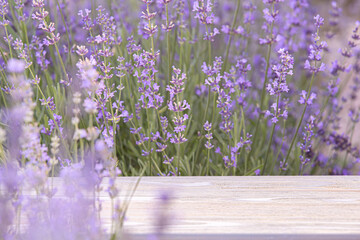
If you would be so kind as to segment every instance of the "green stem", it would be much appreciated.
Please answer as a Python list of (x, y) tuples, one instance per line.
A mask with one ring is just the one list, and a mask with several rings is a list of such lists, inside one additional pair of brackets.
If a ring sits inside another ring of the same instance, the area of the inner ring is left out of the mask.
[[(262, 173), (264, 175), (266, 168), (268, 157), (270, 150), (273, 137), (275, 130), (276, 123), (273, 123), (273, 125), (270, 138), (269, 141), (269, 142), (266, 154), (265, 161), (263, 166)], [(277, 101), (276, 105), (277, 103), (276, 109), (275, 116), (278, 117), (279, 106), (280, 96), (279, 94), (277, 97)]]
[(257, 143), (257, 138), (259, 127), (261, 121), (262, 115), (261, 111), (262, 111), (264, 103), (266, 90), (266, 85), (268, 81), (268, 71), (270, 64), (270, 58), (272, 45), (270, 43), (268, 46), (268, 50), (266, 58), (266, 63), (265, 76), (263, 85), (262, 90), (260, 102), (260, 111), (259, 116), (256, 123), (255, 131), (253, 137), (253, 141), (251, 149), (249, 153), (247, 161), (248, 160), (250, 160), (252, 154), (255, 148), (254, 143)]
[[(5, 31), (7, 39), (9, 49), (10, 53), (10, 58), (14, 58), (13, 57), (11, 46), (9, 39), (8, 31), (7, 30), (7, 26), (5, 26)], [(4, 19), (5, 21), (5, 18)]]
[[(211, 54), (211, 41), (209, 40), (207, 40), (208, 44), (208, 64), (212, 63), (211, 62), (212, 57)], [(206, 31), (209, 37), (210, 34), (208, 30), (208, 26), (206, 23), (205, 27), (206, 25)]]
[(207, 152), (207, 176), (211, 175), (210, 174), (210, 149), (208, 149)]
[(212, 119), (211, 121), (214, 125), (215, 124), (214, 119), (215, 121), (216, 106), (216, 102), (217, 94), (218, 93), (214, 92), (213, 97), (213, 104)]
[[(167, 47), (168, 63), (168, 81), (166, 82), (170, 82), (171, 80), (171, 58), (170, 41), (170, 32), (167, 32), (166, 35)], [(167, 28), (169, 25), (169, 19), (168, 8), (168, 4), (164, 5), (166, 6), (166, 22)]]
[(297, 125), (296, 131), (294, 137), (293, 137), (289, 148), (286, 156), (284, 164), (287, 163), (288, 160), (293, 146), (297, 137), (298, 132), (302, 123), (302, 121), (304, 117), (308, 104), (308, 99), (309, 99), (312, 87), (315, 75), (315, 72), (313, 72), (310, 83), (307, 94), (305, 105), (303, 109), (303, 111), (300, 119)]
[(63, 61), (59, 50), (56, 43), (54, 45), (57, 52), (60, 63), (64, 74), (67, 81), (69, 81), (68, 76), (66, 71), (65, 66)]
[[(72, 159), (72, 157), (69, 148), (62, 135), (59, 127), (54, 117), (54, 115), (53, 111), (49, 108), (47, 108), (50, 114), (49, 114), (54, 123), (56, 128), (59, 133), (60, 138), (62, 143), (63, 144), (66, 151), (71, 161)], [(40, 84), (36, 84), (37, 87), (39, 91), (43, 98), (43, 99), (47, 99), (46, 98), (41, 89), (39, 85)], [(29, 67), (29, 69), (31, 74), (33, 78), (34, 80), (35, 78), (35, 77), (33, 73)]]
[(206, 107), (204, 117), (203, 122), (205, 122), (207, 115), (209, 107), (210, 98), (211, 88), (209, 84), (208, 89), (208, 94)]
[[(151, 45), (152, 49), (151, 47), (152, 53), (152, 55), (155, 56), (154, 51), (154, 42), (153, 35), (150, 36), (151, 41)], [(148, 16), (150, 14), (149, 5), (148, 3), (147, 5), (147, 12)], [(149, 28), (151, 25), (151, 21), (149, 18), (148, 22)]]
[[(271, 170), (270, 174), (272, 174), (274, 169), (275, 164), (280, 155), (282, 147), (284, 142), (286, 127), (286, 119), (284, 119), (284, 122), (282, 134), (282, 138), (281, 143), (278, 149), (277, 154), (273, 161)], [(281, 169), (280, 170), (281, 172)]]
[[(148, 137), (150, 137), (151, 127), (150, 115), (149, 114), (148, 108), (146, 108), (146, 114), (148, 127), (147, 125), (147, 133)], [(150, 149), (151, 149), (151, 143), (149, 139), (148, 143), (148, 147), (149, 151), (148, 152), (149, 166), (150, 170), (149, 175), (152, 176), (152, 165)]]
[(272, 129), (271, 134), (268, 145), (266, 154), (264, 163), (261, 173), (262, 171), (262, 175), (264, 175), (266, 168), (268, 157), (270, 150), (273, 137), (275, 131), (275, 127), (276, 125), (274, 122)]
[(68, 47), (68, 56), (70, 57), (68, 57), (70, 61), (70, 65), (71, 63), (71, 52), (70, 47), (71, 49), (70, 42), (69, 33), (67, 25), (61, 8), (58, 0), (56, 0), (56, 3), (58, 7), (61, 17), (63, 23), (65, 28), (66, 32)]
[[(226, 52), (224, 61), (223, 70), (224, 71), (226, 70), (228, 59), (230, 47), (232, 40), (232, 34), (230, 33), (226, 48)], [(240, 4), (241, 0), (238, 0), (237, 3), (235, 12), (231, 28), (231, 32), (235, 27), (235, 26), (238, 14), (240, 8)]]

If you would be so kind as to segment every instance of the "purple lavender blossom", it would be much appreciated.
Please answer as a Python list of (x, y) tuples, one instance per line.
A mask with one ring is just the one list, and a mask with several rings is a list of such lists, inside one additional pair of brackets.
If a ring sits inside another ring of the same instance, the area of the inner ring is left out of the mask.
[(205, 142), (205, 147), (210, 150), (211, 149), (215, 146), (211, 143), (211, 139), (213, 139), (212, 133), (210, 132), (212, 127), (212, 124), (207, 121), (204, 125), (204, 127), (203, 125), (205, 131), (207, 131), (206, 135), (205, 133), (205, 137), (207, 140), (206, 144)]
[[(152, 108), (159, 109), (163, 103), (164, 99), (159, 93), (160, 87), (155, 81), (155, 75), (157, 71), (155, 68), (155, 63), (156, 56), (153, 56), (151, 52), (143, 51), (142, 53), (133, 55), (136, 69), (133, 76), (138, 78), (138, 82), (140, 85), (138, 90), (141, 95), (139, 99), (142, 108)], [(156, 53), (157, 56), (160, 53)]]
[(264, 4), (270, 5), (271, 3), (271, 8), (264, 8), (263, 13), (265, 21), (262, 28), (264, 29), (266, 34), (265, 38), (259, 38), (259, 44), (262, 45), (268, 45), (273, 43), (279, 41), (280, 35), (274, 35), (273, 30), (274, 24), (280, 12), (273, 7), (278, 3), (283, 2), (283, 0), (263, 0)]
[(25, 62), (21, 60), (14, 59), (10, 59), (8, 62), (7, 67), (7, 71), (11, 73), (23, 73), (25, 69)]
[(212, 3), (209, 1), (205, 4), (204, 0), (196, 0), (193, 4), (193, 10), (195, 13), (195, 18), (200, 20), (199, 21), (203, 24), (206, 25), (210, 25), (214, 23), (214, 15), (212, 11), (212, 7), (213, 7)]
[(272, 67), (273, 73), (275, 76), (270, 82), (267, 87), (267, 91), (268, 91), (270, 95), (274, 95), (277, 97), (277, 101), (270, 106), (273, 111), (266, 110), (265, 114), (265, 118), (271, 116), (272, 122), (274, 124), (278, 122), (278, 118), (281, 117), (284, 119), (287, 119), (288, 113), (286, 109), (280, 109), (280, 94), (289, 92), (289, 88), (286, 81), (287, 76), (293, 76), (293, 69), (294, 59), (285, 49), (281, 49), (277, 52), (279, 53), (280, 60), (279, 64)]
[(247, 148), (245, 149), (249, 150), (252, 143), (251, 139), (252, 135), (248, 134), (247, 134), (245, 138), (241, 137), (240, 136), (240, 141), (237, 143), (236, 143), (234, 147), (229, 146), (230, 150), (230, 156), (228, 155), (224, 155), (223, 158), (224, 163), (226, 168), (232, 167), (236, 168), (237, 166), (237, 155), (239, 155), (242, 148)]
[(280, 49), (278, 52), (280, 56), (280, 63), (279, 65), (275, 65), (272, 67), (273, 73), (274, 73), (276, 77), (270, 80), (270, 82), (267, 87), (267, 89), (270, 95), (275, 95), (279, 96), (282, 93), (288, 92), (290, 90), (289, 89), (286, 82), (286, 77), (288, 76), (292, 76), (293, 74), (293, 68), (294, 60), (292, 56), (284, 49)]
[(309, 156), (310, 151), (311, 153), (312, 143), (312, 139), (314, 135), (314, 130), (315, 126), (314, 121), (315, 123), (315, 118), (314, 116), (310, 116), (310, 119), (306, 125), (305, 125), (303, 133), (302, 132), (303, 137), (303, 141), (300, 145), (301, 153), (300, 157), (300, 161), (303, 168), (311, 160)]
[(301, 104), (313, 105), (311, 104), (313, 104), (313, 100), (315, 100), (317, 96), (315, 92), (314, 94), (313, 92), (310, 94), (308, 100), (307, 97), (307, 92), (303, 90), (302, 91), (300, 95), (300, 99), (297, 101)]
[(322, 61), (321, 63), (322, 57), (321, 55), (323, 50), (327, 47), (327, 43), (324, 41), (319, 42), (320, 40), (319, 31), (321, 26), (324, 25), (324, 19), (318, 15), (314, 17), (315, 21), (315, 25), (317, 30), (312, 36), (313, 40), (313, 45), (312, 43), (309, 47), (309, 53), (308, 58), (305, 62), (304, 68), (310, 72), (313, 73), (321, 72), (325, 70), (325, 65)]

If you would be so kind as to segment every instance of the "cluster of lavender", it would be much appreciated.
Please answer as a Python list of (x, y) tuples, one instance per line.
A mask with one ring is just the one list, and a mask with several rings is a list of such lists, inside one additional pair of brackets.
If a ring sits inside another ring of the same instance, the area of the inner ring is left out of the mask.
[[(318, 156), (328, 156), (330, 162), (316, 171), (326, 173), (342, 164), (343, 172), (350, 172), (348, 166), (355, 170), (358, 154), (354, 138), (359, 111), (355, 101), (359, 70), (357, 45), (359, 40), (358, 21), (345, 47), (335, 52), (322, 38), (335, 39), (340, 28), (342, 10), (339, 4), (333, 0), (327, 19), (310, 11), (311, 5), (308, 1), (293, 0), (286, 2), (279, 0), (263, 1), (264, 5), (247, 2), (216, 1), (146, 0), (129, 7), (133, 10), (140, 8), (138, 17), (122, 10), (126, 3), (83, 6), (76, 4), (68, 6), (50, 2), (48, 7), (43, 0), (29, 1), (1, 2), (1, 23), (3, 35), (1, 49), (1, 96), (3, 131), (10, 133), (6, 122), (15, 103), (14, 97), (20, 86), (30, 85), (33, 118), (32, 122), (40, 131), (38, 137), (43, 153), (50, 155), (46, 163), (58, 174), (61, 162), (83, 163), (87, 154), (94, 155), (96, 142), (102, 139), (111, 153), (110, 159), (116, 161), (117, 167), (127, 174), (136, 175), (145, 170), (148, 175), (191, 174), (204, 171), (208, 174), (224, 174), (230, 168), (233, 174), (252, 174), (249, 169), (263, 169), (263, 174), (275, 172), (296, 172), (302, 166), (309, 166), (307, 173), (317, 164)], [(344, 155), (337, 152), (325, 154), (331, 144), (331, 136), (344, 136), (352, 146)], [(309, 116), (314, 116), (314, 139), (308, 140), (306, 123)], [(342, 111), (349, 111), (350, 129), (340, 125)], [(302, 158), (309, 149), (307, 141), (315, 142), (316, 151), (311, 158)], [(17, 155), (25, 166), (31, 159), (25, 149)], [(12, 80), (12, 76), (23, 72), (24, 84)], [(338, 51), (342, 57), (327, 64), (326, 56), (336, 56)], [(8, 139), (2, 140), (5, 157), (8, 153)], [(341, 94), (351, 90), (354, 96), (349, 100)], [(297, 145), (299, 133), (304, 136), (305, 144)], [(268, 157), (272, 159), (271, 168), (265, 169)], [(268, 49), (266, 55), (258, 54), (264, 47)], [(192, 170), (185, 165), (193, 161)], [(269, 124), (274, 130), (265, 131)], [(349, 88), (351, 77), (355, 84)], [(267, 151), (261, 153), (260, 149), (265, 146)], [(327, 84), (321, 79), (329, 79)]]
[[(38, 192), (51, 199), (55, 193), (47, 181), (48, 177), (82, 174), (90, 177), (90, 188), (95, 193), (92, 204), (94, 212), (87, 212), (83, 219), (92, 219), (102, 204), (98, 195), (104, 177), (110, 178), (109, 195), (114, 201), (115, 216), (125, 217), (116, 204), (118, 192), (113, 180), (120, 175), (157, 175), (161, 176), (210, 175), (328, 174), (359, 174), (360, 151), (357, 131), (360, 114), (358, 91), (360, 87), (360, 22), (354, 22), (354, 26), (342, 20), (343, 9), (339, 2), (332, 1), (327, 14), (317, 15), (315, 7), (307, 0), (220, 1), (216, 0), (164, 0), (120, 1), (116, 2), (99, 0), (81, 3), (73, 0), (65, 4), (56, 1), (32, 0), (0, 1), (0, 169), (3, 176), (17, 176), (10, 183), (2, 176), (0, 184), (8, 188), (6, 195), (1, 195), (1, 204), (11, 205), (18, 213), (23, 202), (21, 192), (23, 182), (28, 182)], [(84, 196), (70, 189), (72, 201), (85, 201)], [(349, 35), (349, 41), (343, 42), (343, 35)]]

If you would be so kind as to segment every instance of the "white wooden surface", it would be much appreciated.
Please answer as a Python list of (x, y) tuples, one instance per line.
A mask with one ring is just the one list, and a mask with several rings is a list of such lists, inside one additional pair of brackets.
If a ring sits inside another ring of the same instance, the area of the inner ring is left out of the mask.
[[(157, 206), (159, 191), (170, 191), (174, 197), (170, 209), (174, 216), (173, 224), (168, 227), (167, 233), (176, 235), (183, 234), (219, 234), (218, 236), (229, 234), (225, 239), (236, 239), (240, 236), (258, 236), (259, 238), (273, 236), (277, 239), (323, 239), (340, 239), (360, 239), (360, 177), (342, 176), (279, 176), (272, 177), (143, 177), (133, 199), (132, 199), (125, 228), (128, 232), (142, 234), (152, 232), (155, 215), (154, 210)], [(119, 178), (117, 184), (122, 190), (124, 195), (130, 184), (135, 182), (136, 178)], [(109, 219), (109, 215), (105, 212), (110, 212), (108, 208), (104, 208), (104, 218)], [(294, 238), (300, 234), (300, 238)]]
[[(131, 201), (124, 227), (125, 232), (135, 234), (128, 239), (147, 239), (148, 234), (154, 232), (154, 224), (160, 210), (159, 197), (161, 192), (169, 192), (173, 197), (167, 211), (171, 214), (171, 223), (166, 230), (167, 235), (160, 239), (207, 239), (300, 239), (360, 239), (360, 176), (272, 176), (256, 177), (251, 177), (143, 177)], [(109, 230), (111, 223), (111, 203), (108, 195), (105, 191), (100, 194), (103, 202), (103, 209), (101, 213), (102, 223)], [(119, 200), (123, 202), (129, 191), (138, 179), (134, 177), (122, 177), (117, 179), (116, 184), (121, 190)], [(60, 182), (57, 178), (53, 183), (59, 186)], [(104, 180), (104, 190), (108, 181)]]

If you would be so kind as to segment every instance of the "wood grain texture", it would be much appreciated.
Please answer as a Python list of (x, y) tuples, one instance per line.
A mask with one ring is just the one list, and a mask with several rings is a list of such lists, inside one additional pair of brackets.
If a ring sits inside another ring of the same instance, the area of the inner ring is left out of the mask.
[[(154, 223), (160, 210), (159, 197), (161, 192), (169, 192), (173, 197), (168, 208), (172, 220), (166, 231), (166, 239), (360, 239), (360, 176), (272, 176), (254, 177), (143, 177), (131, 201), (124, 227), (126, 232), (136, 234), (131, 239), (146, 239), (145, 235), (154, 231)], [(122, 177), (117, 179), (116, 184), (121, 190), (119, 200), (124, 201), (130, 190), (138, 179), (134, 177)], [(101, 213), (102, 222), (109, 230), (111, 221), (111, 203), (105, 191), (100, 194), (103, 202), (103, 209)], [(108, 180), (104, 180), (104, 190)], [(56, 180), (54, 184), (61, 184)]]
[[(127, 231), (133, 233), (147, 233), (153, 230), (153, 223), (156, 216), (154, 211), (157, 207), (159, 192), (164, 191), (170, 191), (174, 198), (170, 207), (174, 217), (172, 224), (168, 228), (167, 233), (176, 234), (231, 234), (237, 236), (242, 235), (255, 234), (267, 236), (268, 234), (279, 235), (289, 235), (304, 234), (310, 236), (316, 234), (338, 234), (360, 240), (360, 177), (354, 176), (302, 176), (273, 176), (271, 177), (143, 177), (132, 201), (128, 213), (128, 219), (124, 226)], [(117, 183), (120, 188), (125, 190), (137, 180), (133, 178), (119, 178)], [(108, 213), (104, 215), (105, 219), (109, 217)], [(103, 212), (111, 212), (105, 208)]]

